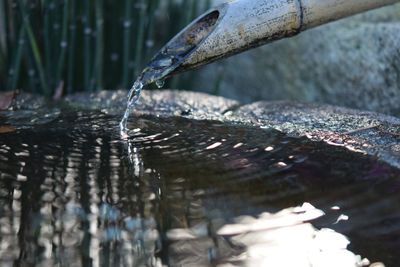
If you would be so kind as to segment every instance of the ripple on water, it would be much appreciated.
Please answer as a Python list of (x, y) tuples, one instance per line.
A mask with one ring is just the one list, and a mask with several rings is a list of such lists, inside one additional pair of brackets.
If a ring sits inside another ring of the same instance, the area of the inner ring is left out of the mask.
[(129, 126), (129, 139), (121, 142), (117, 129), (117, 117), (95, 112), (62, 112), (57, 120), (35, 126), (29, 125), (16, 133), (0, 134), (0, 261), (4, 264), (31, 265), (93, 265), (160, 266), (165, 263), (174, 266), (201, 266), (234, 264), (240, 266), (280, 266), (285, 263), (308, 266), (309, 261), (316, 266), (359, 266), (368, 262), (354, 255), (359, 254), (373, 261), (382, 261), (388, 266), (396, 266), (400, 244), (400, 179), (399, 171), (364, 155), (322, 143), (312, 142), (304, 138), (290, 138), (279, 132), (211, 122), (147, 117), (136, 118)]

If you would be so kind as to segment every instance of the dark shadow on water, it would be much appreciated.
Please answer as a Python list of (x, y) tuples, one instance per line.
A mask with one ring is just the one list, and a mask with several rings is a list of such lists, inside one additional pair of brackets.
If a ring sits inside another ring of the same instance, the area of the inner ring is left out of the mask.
[[(0, 135), (0, 260), (4, 265), (27, 266), (82, 266), (161, 266), (165, 264), (173, 266), (261, 266), (262, 256), (267, 257), (269, 247), (297, 257), (293, 247), (284, 248), (287, 243), (302, 245), (301, 240), (286, 242), (274, 238), (276, 231), (298, 227), (310, 232), (309, 239), (327, 234), (326, 228), (337, 238), (347, 236), (351, 242), (347, 250), (373, 261), (382, 261), (388, 266), (396, 266), (400, 244), (400, 171), (365, 155), (303, 138), (293, 138), (276, 131), (182, 119), (163, 119), (152, 117), (137, 118), (129, 125), (132, 130), (129, 142), (121, 141), (118, 134), (118, 117), (92, 112), (63, 112), (56, 121)], [(310, 202), (315, 209), (309, 207), (301, 211), (289, 208), (301, 206)], [(265, 249), (265, 255), (253, 254), (260, 245)], [(308, 212), (322, 212), (317, 217)], [(267, 245), (266, 236), (274, 241)]]

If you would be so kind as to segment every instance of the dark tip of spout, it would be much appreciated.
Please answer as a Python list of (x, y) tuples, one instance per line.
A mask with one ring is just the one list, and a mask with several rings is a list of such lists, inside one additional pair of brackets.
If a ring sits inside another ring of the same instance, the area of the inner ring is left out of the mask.
[(215, 26), (220, 14), (218, 10), (214, 10), (200, 18), (196, 21), (192, 23), (169, 42), (165, 48), (169, 52), (178, 54), (182, 57), (187, 55), (191, 50), (197, 46), (211, 33)]
[(203, 15), (190, 24), (178, 34), (157, 53), (148, 65), (142, 74), (142, 79), (152, 82), (162, 78), (170, 76), (182, 63), (186, 58), (192, 54), (208, 36), (212, 33), (215, 28), (220, 15), (219, 10), (213, 10)]

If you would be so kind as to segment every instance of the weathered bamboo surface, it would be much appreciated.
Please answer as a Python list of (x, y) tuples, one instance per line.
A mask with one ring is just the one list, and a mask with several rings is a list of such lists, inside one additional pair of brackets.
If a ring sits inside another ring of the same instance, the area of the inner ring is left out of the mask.
[(369, 10), (381, 7), (386, 5), (393, 4), (399, 2), (398, 0), (300, 0), (302, 4), (303, 24), (302, 28), (306, 29), (324, 24), (328, 22), (337, 20), (346, 17)]
[[(399, 2), (400, 0), (238, 0), (225, 3), (211, 10), (211, 12), (219, 11), (219, 18), (214, 30), (210, 34), (199, 46), (181, 65), (175, 72), (182, 72), (214, 61), (277, 40), (295, 35), (304, 30), (359, 13), (372, 9)], [(196, 20), (194, 23), (190, 26), (196, 25)], [(203, 17), (211, 13), (206, 13)]]

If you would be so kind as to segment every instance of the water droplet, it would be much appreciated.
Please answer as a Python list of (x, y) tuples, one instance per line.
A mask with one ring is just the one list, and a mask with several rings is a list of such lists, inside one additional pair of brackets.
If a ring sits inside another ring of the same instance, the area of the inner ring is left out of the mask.
[(165, 80), (157, 80), (156, 82), (156, 86), (160, 89), (164, 87), (165, 83)]

